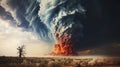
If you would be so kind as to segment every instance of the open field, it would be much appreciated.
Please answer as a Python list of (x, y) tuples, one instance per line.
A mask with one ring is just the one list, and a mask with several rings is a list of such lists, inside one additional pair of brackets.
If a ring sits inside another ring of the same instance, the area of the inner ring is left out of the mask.
[(0, 67), (120, 67), (120, 58), (118, 57), (97, 57), (93, 56), (93, 57), (88, 56), (84, 57), (85, 56), (81, 57), (82, 56), (77, 57), (73, 56), (75, 57), (66, 57), (68, 56), (64, 57), (30, 57), (22, 58), (12, 57), (8, 57), (2, 56), (4, 57), (0, 57)]

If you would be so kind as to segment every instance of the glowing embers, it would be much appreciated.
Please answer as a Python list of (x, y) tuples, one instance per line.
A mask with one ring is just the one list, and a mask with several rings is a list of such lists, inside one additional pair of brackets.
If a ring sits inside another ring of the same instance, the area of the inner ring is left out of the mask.
[(72, 46), (68, 45), (64, 45), (56, 44), (55, 45), (51, 54), (54, 55), (73, 55), (73, 51)]
[(63, 36), (65, 37), (56, 37), (56, 38), (58, 42), (58, 43), (54, 45), (53, 50), (50, 54), (53, 55), (74, 55), (75, 54), (74, 51), (72, 42), (70, 40), (71, 36), (65, 35)]

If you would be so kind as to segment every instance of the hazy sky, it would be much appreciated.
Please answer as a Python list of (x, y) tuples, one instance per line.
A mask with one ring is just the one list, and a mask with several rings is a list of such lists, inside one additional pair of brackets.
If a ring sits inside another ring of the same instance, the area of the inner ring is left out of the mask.
[(22, 30), (22, 28), (14, 27), (9, 24), (9, 20), (7, 21), (8, 20), (4, 20), (0, 19), (0, 53), (1, 57), (3, 55), (8, 56), (6, 55), (11, 56), (17, 56), (17, 47), (24, 44), (25, 46), (25, 52), (27, 53), (26, 56), (40, 56), (46, 54), (51, 50), (51, 46), (52, 46), (51, 44), (38, 39), (32, 32), (27, 32)]

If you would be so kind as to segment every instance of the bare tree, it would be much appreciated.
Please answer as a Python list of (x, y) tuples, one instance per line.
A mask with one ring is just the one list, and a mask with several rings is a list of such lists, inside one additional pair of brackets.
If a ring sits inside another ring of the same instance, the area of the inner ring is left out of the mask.
[(22, 45), (17, 48), (19, 56), (19, 58), (26, 56), (25, 55), (25, 45)]

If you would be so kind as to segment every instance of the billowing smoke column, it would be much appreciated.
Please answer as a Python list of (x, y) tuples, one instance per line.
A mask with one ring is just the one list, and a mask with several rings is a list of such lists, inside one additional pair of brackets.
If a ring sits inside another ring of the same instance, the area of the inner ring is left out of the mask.
[(53, 35), (56, 41), (56, 44), (55, 44), (53, 49), (51, 53), (49, 54), (56, 55), (74, 55), (75, 53), (75, 45), (78, 45), (83, 35), (82, 30), (83, 30), (83, 26), (82, 23), (84, 22), (85, 16), (85, 10), (82, 6), (81, 4), (82, 0), (41, 0), (37, 2), (40, 2), (40, 8), (39, 15), (43, 23), (44, 22), (47, 26), (49, 28), (50, 28)]

